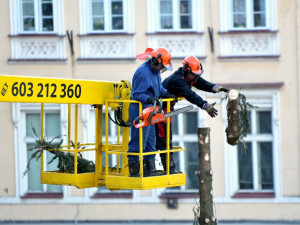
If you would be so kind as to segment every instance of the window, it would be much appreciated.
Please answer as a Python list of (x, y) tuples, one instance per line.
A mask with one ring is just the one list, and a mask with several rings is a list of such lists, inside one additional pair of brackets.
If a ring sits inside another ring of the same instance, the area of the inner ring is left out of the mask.
[(55, 26), (56, 26), (54, 18), (54, 12), (53, 1), (51, 0), (20, 0), (21, 23), (21, 27), (20, 31), (26, 33), (30, 32), (31, 33), (52, 33), (56, 31)]
[(37, 61), (55, 61), (59, 62), (65, 60), (65, 42), (63, 20), (63, 1), (53, 0), (9, 0), (10, 4), (10, 18), (11, 28), (10, 32), (11, 46), (11, 57), (8, 61), (26, 61), (30, 60)]
[(89, 0), (90, 12), (90, 32), (103, 32), (103, 31), (107, 32), (122, 31), (125, 29), (124, 22), (124, 7), (123, 0)]
[(266, 13), (267, 0), (232, 0), (232, 28), (234, 29), (236, 28), (241, 29), (245, 28), (246, 29), (267, 28), (267, 18)]
[(170, 49), (173, 58), (183, 58), (187, 55), (194, 55), (200, 58), (204, 58), (205, 55), (203, 24), (203, 0), (147, 0), (147, 22), (148, 46), (152, 46), (152, 48), (163, 47)]
[(192, 9), (192, 0), (159, 0), (159, 29), (162, 30), (190, 30), (194, 28), (193, 26)]
[[(17, 156), (16, 164), (18, 165), (16, 172), (17, 182), (16, 186), (17, 188), (16, 192), (17, 196), (26, 198), (37, 197), (36, 195), (47, 198), (62, 198), (63, 194), (66, 190), (63, 186), (57, 185), (53, 185), (41, 184), (40, 176), (41, 174), (41, 168), (40, 159), (37, 160), (33, 159), (30, 163), (30, 168), (27, 174), (24, 177), (23, 174), (26, 170), (27, 163), (34, 151), (30, 151), (36, 144), (35, 140), (36, 136), (40, 137), (41, 132), (40, 128), (41, 116), (40, 110), (41, 104), (33, 103), (12, 103), (13, 111), (12, 116), (15, 126), (14, 138), (16, 141), (15, 153)], [(66, 125), (62, 118), (66, 118), (67, 114), (64, 105), (54, 104), (44, 104), (44, 137), (51, 140), (55, 137), (60, 136), (64, 137), (63, 134), (67, 134)], [(50, 165), (49, 163), (53, 155), (47, 151), (44, 151), (44, 162), (43, 167), (44, 171), (51, 170), (57, 170), (57, 161), (53, 161)], [(33, 128), (35, 128), (35, 132), (34, 134)]]
[[(238, 198), (259, 197), (261, 198), (278, 196), (282, 195), (281, 189), (280, 160), (280, 140), (279, 101), (279, 91), (273, 90), (269, 90), (243, 91), (249, 103), (258, 107), (251, 110), (250, 115), (251, 128), (249, 134), (244, 138), (244, 142), (240, 142), (237, 146), (231, 146), (225, 143), (225, 170), (227, 197)], [(226, 103), (222, 103), (224, 111), (223, 117), (225, 126), (227, 126)]]
[(124, 59), (135, 59), (135, 54), (134, 21), (133, 17), (134, 15), (134, 5), (133, 0), (79, 0), (80, 38), (80, 60), (92, 60), (113, 59), (117, 60)]
[(198, 138), (197, 136), (199, 111), (190, 111), (185, 113), (172, 117), (172, 126), (173, 142), (173, 146), (180, 146), (186, 148), (186, 151), (180, 152), (174, 152), (174, 158), (176, 166), (176, 170), (182, 171), (186, 173), (186, 186), (170, 188), (172, 189), (191, 190), (198, 190), (198, 179), (194, 172), (198, 170), (199, 163), (198, 160)]
[(238, 148), (238, 168), (239, 190), (244, 191), (258, 191), (273, 190), (274, 186), (273, 173), (273, 150), (272, 121), (272, 114), (270, 110), (263, 111), (259, 111), (253, 110), (251, 113), (252, 128), (246, 139), (245, 147), (243, 143), (239, 143)]
[[(41, 169), (40, 160), (34, 160), (36, 159), (30, 161), (30, 169), (27, 174), (28, 186), (28, 193), (54, 192), (62, 192), (62, 186), (58, 185), (51, 185), (41, 184), (40, 177), (41, 173)], [(35, 135), (40, 136), (41, 132), (40, 127), (40, 117), (41, 117), (40, 113), (25, 113), (26, 121), (26, 125), (25, 123), (26, 128), (25, 141), (27, 149), (27, 156), (26, 159), (27, 163), (34, 151), (29, 151), (36, 145), (35, 140)], [(49, 141), (55, 137), (60, 136), (60, 116), (59, 112), (55, 112), (47, 113), (46, 111), (45, 115), (45, 136)], [(53, 157), (51, 153), (47, 151), (44, 151), (44, 154), (46, 154), (44, 162), (44, 170), (57, 170), (58, 159), (54, 160), (51, 164), (48, 164)], [(36, 131), (36, 135), (33, 131), (33, 127)]]

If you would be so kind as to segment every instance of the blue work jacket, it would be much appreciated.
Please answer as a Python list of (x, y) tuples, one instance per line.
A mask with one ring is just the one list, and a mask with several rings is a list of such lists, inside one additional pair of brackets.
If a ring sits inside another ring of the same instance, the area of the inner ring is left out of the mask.
[[(157, 71), (153, 70), (151, 64), (150, 60), (146, 62), (139, 66), (134, 75), (132, 81), (131, 100), (135, 100), (140, 101), (143, 105), (143, 109), (150, 106), (152, 106), (147, 103), (147, 99), (150, 97), (154, 97), (159, 98), (164, 96), (168, 92), (167, 91), (161, 84), (161, 76), (159, 71)], [(132, 120), (139, 115), (139, 111), (138, 104), (135, 104), (131, 103), (129, 108), (130, 120)]]

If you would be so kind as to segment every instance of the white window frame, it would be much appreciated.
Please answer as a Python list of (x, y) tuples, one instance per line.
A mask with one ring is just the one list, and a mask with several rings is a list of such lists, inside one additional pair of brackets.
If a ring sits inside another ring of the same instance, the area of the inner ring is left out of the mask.
[(173, 24), (174, 28), (172, 29), (161, 29), (160, 26), (160, 0), (147, 0), (147, 15), (148, 33), (161, 32), (203, 32), (203, 0), (191, 0), (192, 8), (192, 28), (188, 29), (180, 29), (179, 10), (179, 0), (173, 0), (174, 4), (173, 5), (173, 14), (176, 13), (173, 17)]
[[(22, 176), (26, 168), (28, 160), (27, 157), (27, 148), (28, 140), (26, 136), (26, 125), (25, 123), (26, 119), (25, 117), (27, 113), (40, 113), (40, 104), (30, 103), (12, 103), (12, 108), (14, 127), (15, 150), (16, 159), (15, 160), (16, 164), (15, 168), (16, 174), (15, 173), (16, 181), (16, 197), (19, 198), (23, 196), (28, 193), (28, 175)], [(52, 112), (60, 112), (61, 116), (61, 134), (67, 134), (67, 106), (60, 104), (45, 104), (44, 107), (45, 113)], [(63, 194), (64, 198), (69, 195), (69, 187), (63, 185)], [(55, 201), (60, 202), (66, 199), (58, 200), (50, 199), (44, 201)], [(39, 202), (42, 200), (29, 199), (26, 201)], [(46, 184), (43, 185), (43, 190), (46, 191)], [(44, 160), (44, 164), (47, 164), (46, 160)]]
[(245, 27), (246, 28), (241, 28), (233, 27), (233, 10), (232, 6), (233, 4), (233, 0), (219, 0), (220, 20), (220, 31), (223, 32), (231, 30), (237, 31), (240, 30), (270, 30), (275, 31), (277, 28), (277, 0), (266, 0), (266, 26), (264, 27), (254, 27), (253, 24), (253, 13), (251, 9), (251, 7), (253, 0), (247, 0), (246, 8), (247, 10), (247, 22), (250, 17), (251, 22), (250, 25)]
[(63, 22), (63, 1), (53, 0), (53, 31), (42, 31), (41, 20), (41, 0), (34, 0), (35, 6), (35, 30), (33, 31), (24, 31), (23, 28), (23, 24), (22, 19), (23, 21), (22, 12), (22, 0), (10, 0), (10, 18), (11, 24), (10, 22), (11, 30), (11, 35), (24, 34), (63, 34), (64, 30), (62, 20)]
[(105, 10), (104, 8), (105, 18), (105, 25), (104, 30), (100, 31), (93, 31), (92, 28), (92, 18), (91, 9), (90, 5), (92, 0), (78, 0), (79, 4), (79, 8), (80, 28), (80, 34), (83, 35), (88, 34), (115, 33), (133, 33), (134, 31), (134, 10), (133, 12), (134, 7), (133, 0), (123, 0), (123, 18), (124, 26), (122, 30), (115, 30), (111, 29), (111, 13), (110, 15), (111, 1), (113, 0), (104, 0), (104, 4)]
[[(266, 190), (267, 192), (274, 191), (276, 198), (282, 196), (281, 183), (281, 156), (281, 152), (280, 148), (281, 144), (280, 137), (279, 109), (279, 90), (274, 90), (266, 91), (260, 90), (262, 91), (244, 91), (241, 93), (247, 96), (247, 101), (251, 104), (259, 107), (256, 111), (265, 110), (271, 110), (272, 114), (272, 129), (273, 135), (270, 139), (269, 135), (265, 136), (264, 140), (272, 140), (273, 154), (273, 186), (274, 184), (273, 190)], [(224, 156), (225, 168), (225, 188), (226, 198), (229, 199), (236, 193), (251, 192), (255, 193), (260, 192), (264, 192), (264, 190), (257, 190), (257, 179), (256, 182), (255, 190), (251, 191), (247, 190), (239, 190), (238, 165), (238, 161), (237, 146), (232, 146), (227, 144), (226, 140), (226, 136), (224, 136), (224, 140), (225, 152)], [(226, 104), (223, 100), (222, 107), (222, 112), (223, 110), (222, 118), (224, 122), (224, 131), (227, 126)], [(255, 141), (259, 139), (259, 137), (255, 137), (250, 135), (245, 138), (245, 141)], [(242, 199), (238, 201), (244, 201)]]
[(235, 27), (233, 25), (233, 1), (235, 0), (230, 0), (231, 4), (230, 6), (231, 8), (230, 18), (231, 20), (231, 29), (234, 30), (244, 29), (245, 30), (252, 29), (250, 30), (261, 29), (267, 29), (265, 28), (269, 27), (269, 22), (268, 18), (269, 14), (269, 0), (265, 0), (266, 6), (265, 4), (266, 9), (265, 14), (266, 12), (266, 26), (262, 27), (254, 27), (254, 23), (253, 18), (254, 14), (253, 9), (253, 0), (246, 0), (246, 26), (241, 28)]

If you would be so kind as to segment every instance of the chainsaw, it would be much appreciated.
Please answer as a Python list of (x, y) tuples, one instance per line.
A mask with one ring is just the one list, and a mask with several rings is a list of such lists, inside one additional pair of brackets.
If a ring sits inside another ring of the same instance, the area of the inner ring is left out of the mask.
[[(188, 106), (172, 111), (168, 113), (164, 113), (162, 109), (162, 101), (160, 98), (159, 105), (160, 106), (156, 106), (157, 102), (157, 101), (154, 102), (154, 106), (148, 107), (143, 110), (140, 116), (135, 119), (134, 118), (133, 125), (137, 128), (144, 127), (161, 122), (167, 121), (165, 120), (168, 118), (174, 116), (178, 114), (183, 113), (192, 109), (193, 109), (193, 106), (192, 105)], [(139, 123), (139, 120), (141, 120), (143, 121)]]

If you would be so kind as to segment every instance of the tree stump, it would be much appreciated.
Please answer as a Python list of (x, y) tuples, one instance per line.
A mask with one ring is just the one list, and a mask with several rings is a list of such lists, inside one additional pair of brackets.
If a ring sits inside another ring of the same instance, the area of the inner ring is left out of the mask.
[(198, 128), (198, 137), (199, 153), (198, 158), (199, 156), (199, 170), (194, 173), (198, 176), (199, 182), (200, 206), (200, 216), (197, 218), (200, 225), (213, 225), (217, 224), (217, 219), (214, 217), (213, 204), (212, 178), (213, 172), (211, 168), (210, 140), (210, 128)]
[(239, 143), (240, 139), (240, 135), (239, 118), (239, 111), (240, 109), (238, 101), (239, 97), (239, 94), (237, 90), (231, 89), (233, 90), (230, 90), (228, 95), (227, 112), (227, 117), (228, 125), (225, 131), (226, 132), (227, 142), (228, 144), (232, 145), (236, 145)]

